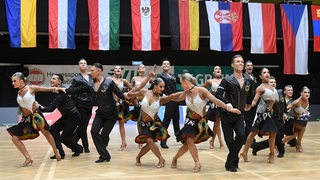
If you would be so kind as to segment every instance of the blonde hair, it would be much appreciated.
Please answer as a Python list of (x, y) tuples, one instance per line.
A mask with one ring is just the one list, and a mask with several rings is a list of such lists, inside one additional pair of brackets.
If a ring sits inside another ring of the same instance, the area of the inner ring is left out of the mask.
[(181, 79), (184, 80), (191, 82), (192, 84), (196, 84), (196, 79), (197, 78), (193, 77), (194, 76), (189, 73), (184, 73), (181, 75)]

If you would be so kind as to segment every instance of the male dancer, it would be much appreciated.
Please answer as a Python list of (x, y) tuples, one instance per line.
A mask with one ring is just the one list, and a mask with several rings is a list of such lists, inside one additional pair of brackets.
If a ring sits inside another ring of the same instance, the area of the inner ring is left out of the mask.
[(73, 94), (71, 96), (75, 103), (81, 115), (81, 117), (78, 128), (74, 131), (73, 136), (73, 138), (77, 143), (81, 137), (81, 139), (85, 154), (90, 152), (89, 147), (89, 145), (87, 135), (87, 127), (91, 117), (92, 113), (93, 86), (94, 82), (90, 75), (87, 73), (88, 67), (87, 63), (85, 59), (80, 59), (78, 65), (80, 72), (73, 80), (71, 85), (67, 90), (66, 89), (67, 93)]
[[(169, 72), (171, 68), (170, 62), (168, 58), (165, 58), (162, 63), (162, 68), (163, 72), (156, 77), (158, 77), (162, 79), (165, 83), (165, 90), (162, 92), (167, 96), (171, 94), (176, 92), (176, 84), (179, 83), (180, 85), (180, 78), (175, 75)], [(178, 102), (170, 101), (165, 106), (165, 111), (164, 118), (162, 124), (167, 130), (171, 120), (172, 119), (174, 130), (175, 134), (176, 133), (180, 130), (179, 119), (179, 104)], [(170, 148), (167, 145), (166, 141), (162, 141), (160, 144), (162, 148), (166, 148), (166, 149)]]
[(124, 99), (124, 95), (117, 86), (114, 81), (109, 78), (105, 78), (103, 75), (103, 66), (99, 63), (94, 63), (91, 68), (91, 76), (94, 81), (94, 97), (96, 98), (98, 109), (96, 110), (96, 114), (92, 126), (91, 133), (93, 141), (99, 154), (99, 159), (94, 162), (98, 163), (105, 162), (110, 162), (111, 157), (107, 149), (108, 144), (110, 139), (109, 135), (115, 124), (117, 119), (118, 112), (116, 108), (116, 104), (113, 98), (113, 93), (121, 99)]
[(245, 77), (242, 72), (244, 67), (244, 61), (241, 55), (235, 55), (232, 59), (231, 65), (233, 68), (234, 73), (230, 76), (223, 79), (220, 84), (216, 93), (216, 97), (222, 100), (228, 105), (238, 109), (242, 112), (240, 115), (222, 110), (221, 113), (221, 123), (224, 135), (225, 140), (229, 150), (229, 153), (225, 165), (226, 171), (237, 172), (238, 165), (239, 161), (239, 152), (244, 142), (245, 138), (245, 126), (244, 117), (243, 113), (245, 109), (249, 107), (252, 101), (253, 97), (253, 81), (250, 79)]
[[(245, 111), (244, 113), (245, 123), (245, 139), (246, 139), (251, 131), (252, 126), (255, 116), (257, 107), (255, 106), (256, 107), (252, 107), (249, 111)], [(258, 86), (257, 82), (257, 78), (253, 75), (253, 65), (252, 61), (248, 60), (245, 63), (245, 71), (244, 76), (249, 79), (252, 79), (254, 83), (253, 91), (253, 98), (255, 94), (255, 90)], [(255, 140), (254, 141), (255, 143)]]

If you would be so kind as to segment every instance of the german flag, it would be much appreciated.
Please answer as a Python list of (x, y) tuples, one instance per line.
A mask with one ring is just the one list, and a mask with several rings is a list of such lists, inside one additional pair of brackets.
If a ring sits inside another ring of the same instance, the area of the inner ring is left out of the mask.
[(199, 23), (199, 2), (192, 0), (168, 0), (169, 10), (169, 18), (171, 35), (172, 47), (173, 50), (192, 50), (197, 51), (199, 48), (199, 36), (200, 32)]

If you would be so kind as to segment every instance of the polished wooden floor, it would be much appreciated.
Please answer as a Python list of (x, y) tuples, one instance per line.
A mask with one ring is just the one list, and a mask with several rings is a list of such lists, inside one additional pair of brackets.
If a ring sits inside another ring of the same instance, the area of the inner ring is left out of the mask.
[[(134, 138), (137, 134), (135, 125), (126, 125), (127, 136), (127, 141), (128, 145), (125, 151), (119, 151), (120, 143), (120, 138), (118, 125), (115, 126), (111, 134), (111, 140), (108, 148), (112, 156), (111, 162), (99, 163), (94, 163), (98, 156), (91, 138), (89, 136), (91, 152), (82, 154), (78, 157), (71, 157), (72, 153), (66, 148), (66, 158), (59, 162), (48, 158), (53, 154), (43, 135), (34, 140), (24, 141), (24, 142), (34, 161), (32, 166), (25, 167), (21, 167), (24, 158), (12, 143), (10, 137), (6, 131), (6, 127), (0, 127), (0, 179), (26, 179), (30, 180), (55, 179), (151, 179), (204, 179), (290, 179), (320, 179), (320, 122), (309, 122), (303, 141), (304, 153), (295, 152), (295, 148), (290, 147), (286, 144), (286, 153), (284, 158), (276, 158), (275, 164), (271, 164), (267, 163), (268, 150), (263, 150), (256, 156), (249, 155), (250, 162), (240, 162), (240, 168), (237, 173), (232, 173), (225, 170), (224, 165), (227, 153), (227, 148), (221, 149), (217, 147), (219, 143), (215, 142), (216, 148), (212, 150), (209, 149), (209, 141), (197, 145), (202, 166), (201, 172), (197, 173), (192, 173), (192, 169), (194, 165), (191, 155), (187, 153), (179, 160), (177, 169), (171, 169), (170, 166), (172, 158), (181, 144), (175, 142), (174, 136), (168, 140), (169, 149), (160, 149), (166, 161), (164, 168), (155, 168), (158, 161), (150, 151), (146, 156), (142, 158), (142, 166), (135, 166), (135, 158), (139, 150), (137, 144), (134, 143)], [(168, 132), (172, 133), (171, 124)]]

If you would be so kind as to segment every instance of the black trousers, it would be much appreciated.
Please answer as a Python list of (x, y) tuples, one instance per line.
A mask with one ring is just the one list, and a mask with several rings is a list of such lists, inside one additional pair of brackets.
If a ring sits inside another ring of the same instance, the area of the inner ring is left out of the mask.
[(221, 123), (225, 141), (228, 147), (229, 151), (225, 165), (226, 170), (227, 169), (232, 168), (238, 168), (239, 160), (239, 153), (242, 147), (243, 143), (245, 139), (245, 129), (244, 116), (242, 115), (238, 115), (230, 113), (223, 111), (221, 114)]
[(75, 142), (78, 142), (81, 137), (82, 144), (84, 149), (89, 149), (89, 145), (87, 135), (87, 127), (89, 123), (92, 113), (92, 107), (86, 107), (79, 105), (77, 105), (77, 107), (80, 113), (81, 117), (79, 124), (79, 125), (76, 129), (73, 134), (73, 140), (74, 138)]
[[(284, 142), (283, 144), (282, 139), (284, 136), (284, 130), (283, 128), (284, 124), (280, 121), (276, 121), (276, 122), (278, 129), (275, 141), (275, 145), (276, 145), (280, 155), (285, 153)], [(253, 148), (257, 151), (263, 150), (264, 149), (269, 148), (269, 144), (268, 140), (264, 140), (259, 142), (255, 142), (252, 144), (252, 148)]]
[[(78, 151), (82, 151), (82, 146), (78, 144), (77, 143), (77, 142), (73, 140), (72, 135), (78, 124), (80, 118), (80, 114), (78, 110), (73, 112), (66, 115), (62, 115), (62, 117), (57, 120), (51, 127), (50, 132), (54, 138), (57, 149), (58, 149), (61, 156), (65, 156), (65, 152), (64, 151), (61, 143), (65, 144), (67, 147), (73, 150)], [(63, 132), (60, 134), (61, 130)]]
[(256, 107), (252, 107), (254, 108), (250, 109), (250, 111), (246, 111), (244, 112), (245, 124), (245, 138), (246, 140), (248, 136), (252, 129), (252, 125), (256, 114)]
[(98, 153), (99, 153), (101, 159), (102, 158), (108, 160), (110, 160), (111, 157), (107, 149), (106, 149), (108, 145), (110, 139), (109, 135), (113, 128), (116, 122), (117, 118), (117, 111), (112, 112), (108, 113), (102, 113), (97, 111), (92, 125), (91, 132), (92, 138)]
[(171, 119), (172, 119), (174, 131), (174, 133), (176, 133), (180, 131), (179, 116), (179, 103), (173, 101), (169, 101), (165, 106), (165, 111), (164, 118), (162, 122), (162, 125), (167, 129), (169, 126)]

